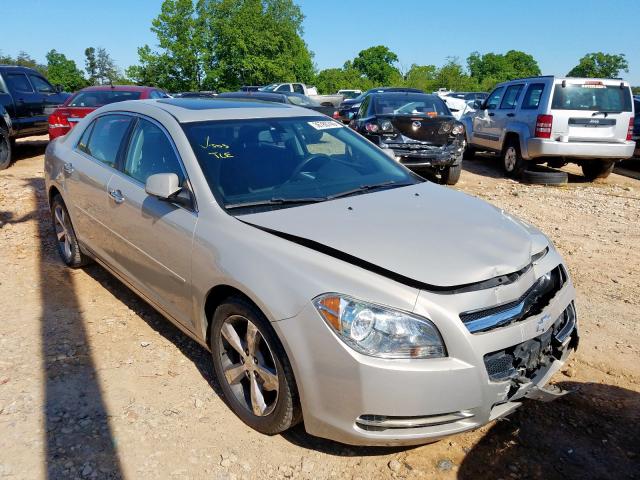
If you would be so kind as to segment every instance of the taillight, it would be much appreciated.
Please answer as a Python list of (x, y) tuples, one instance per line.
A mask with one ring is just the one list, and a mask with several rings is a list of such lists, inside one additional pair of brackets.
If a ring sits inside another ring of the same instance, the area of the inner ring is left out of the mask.
[(55, 111), (48, 117), (49, 129), (49, 135), (51, 140), (60, 136), (64, 135), (71, 129), (71, 125), (67, 117), (69, 116), (64, 112)]
[(629, 141), (631, 141), (633, 136), (634, 122), (634, 117), (632, 117), (631, 119), (630, 117), (628, 128), (626, 140)]
[(535, 137), (540, 138), (551, 138), (551, 134), (553, 121), (553, 115), (538, 115), (537, 118), (535, 128)]

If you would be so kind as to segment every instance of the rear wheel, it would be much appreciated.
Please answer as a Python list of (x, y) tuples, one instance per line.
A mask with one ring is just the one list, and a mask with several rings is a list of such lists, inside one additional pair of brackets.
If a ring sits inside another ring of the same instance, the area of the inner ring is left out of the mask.
[(57, 243), (58, 251), (64, 263), (68, 266), (73, 268), (77, 268), (82, 266), (89, 262), (89, 259), (82, 253), (66, 207), (60, 195), (56, 195), (53, 199), (51, 206), (51, 212)]
[(508, 177), (519, 179), (520, 178), (525, 167), (525, 162), (522, 158), (519, 144), (517, 140), (511, 139), (505, 146), (502, 156), (504, 170)]
[(264, 315), (251, 303), (240, 297), (233, 297), (216, 309), (212, 322), (210, 338), (214, 369), (227, 402), (237, 416), (249, 426), (262, 433), (271, 435), (283, 432), (300, 421), (301, 413), (296, 386), (291, 367), (283, 348)]
[(595, 160), (593, 161), (586, 162), (581, 165), (583, 173), (586, 178), (591, 181), (601, 178), (607, 178), (611, 174), (613, 170), (615, 165), (615, 161), (605, 161)]
[(9, 133), (4, 129), (0, 127), (0, 170), (8, 168), (11, 162), (12, 154), (15, 145), (13, 141), (9, 137)]
[(448, 185), (454, 185), (458, 182), (461, 175), (462, 168), (460, 163), (456, 165), (452, 165), (443, 169), (441, 176), (440, 183)]

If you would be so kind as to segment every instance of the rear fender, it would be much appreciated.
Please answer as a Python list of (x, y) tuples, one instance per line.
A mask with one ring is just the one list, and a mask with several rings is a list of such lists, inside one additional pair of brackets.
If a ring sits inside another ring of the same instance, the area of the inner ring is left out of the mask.
[(510, 134), (514, 134), (518, 136), (519, 140), (520, 147), (520, 151), (523, 159), (527, 160), (530, 158), (528, 152), (528, 140), (530, 136), (529, 128), (526, 123), (520, 122), (513, 122), (509, 123), (503, 132), (500, 142), (501, 147), (503, 147), (505, 140)]
[(471, 116), (467, 115), (460, 117), (459, 122), (460, 122), (464, 125), (465, 129), (465, 138), (468, 145), (471, 145), (471, 139), (473, 127), (473, 120)]

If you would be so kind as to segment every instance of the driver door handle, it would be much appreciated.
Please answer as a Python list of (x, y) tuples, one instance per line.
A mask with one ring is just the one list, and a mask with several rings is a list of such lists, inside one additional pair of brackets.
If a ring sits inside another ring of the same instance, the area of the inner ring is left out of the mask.
[(114, 189), (110, 189), (109, 192), (109, 196), (113, 199), (116, 204), (122, 204), (125, 200), (125, 198), (121, 191), (119, 190)]

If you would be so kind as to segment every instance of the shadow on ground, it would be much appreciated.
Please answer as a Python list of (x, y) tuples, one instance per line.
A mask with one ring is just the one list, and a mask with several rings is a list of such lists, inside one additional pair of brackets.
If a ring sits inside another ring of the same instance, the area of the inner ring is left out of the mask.
[(109, 416), (104, 401), (86, 331), (81, 307), (75, 292), (73, 271), (65, 267), (59, 259), (50, 220), (43, 179), (34, 177), (26, 182), (37, 192), (37, 210), (27, 215), (36, 218), (40, 243), (39, 260), (42, 310), (41, 323), (41, 356), (44, 384), (45, 470), (49, 479), (77, 478), (82, 477), (116, 479), (123, 477), (116, 446), (109, 423)]
[(458, 478), (463, 480), (511, 478), (556, 479), (640, 479), (640, 393), (610, 385), (587, 383), (567, 382), (560, 384), (565, 388), (577, 391), (551, 403), (542, 403), (530, 401), (506, 420), (498, 422), (466, 455), (458, 472)]

